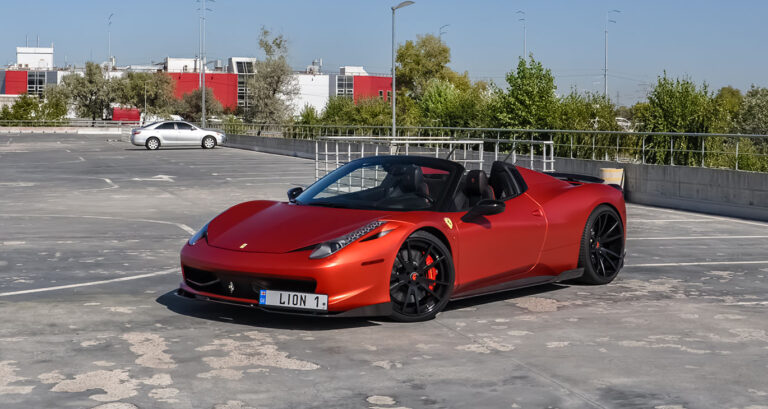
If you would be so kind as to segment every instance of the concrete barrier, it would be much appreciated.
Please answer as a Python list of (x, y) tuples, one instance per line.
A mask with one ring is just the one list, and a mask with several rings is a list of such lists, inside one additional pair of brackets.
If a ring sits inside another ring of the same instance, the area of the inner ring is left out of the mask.
[[(559, 172), (578, 173), (601, 177), (600, 169), (607, 167), (620, 168), (624, 170), (625, 194), (628, 202), (729, 216), (768, 221), (768, 174), (733, 170), (675, 166), (630, 164), (602, 161), (556, 158), (555, 170)], [(315, 141), (311, 140), (244, 135), (228, 135), (225, 146), (283, 155), (314, 159), (315, 155)], [(486, 153), (487, 166), (493, 160), (488, 151)]]
[(631, 164), (562, 158), (556, 158), (555, 169), (559, 172), (579, 173), (600, 176), (600, 169), (607, 166), (624, 169), (625, 193), (628, 202), (635, 203), (715, 214), (768, 221), (768, 174), (764, 173), (680, 166)]

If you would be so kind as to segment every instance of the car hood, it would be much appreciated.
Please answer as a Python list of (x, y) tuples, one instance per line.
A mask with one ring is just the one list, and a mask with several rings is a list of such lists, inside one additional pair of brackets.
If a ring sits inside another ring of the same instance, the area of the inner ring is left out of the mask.
[(386, 213), (381, 211), (346, 209), (300, 205), (270, 201), (254, 201), (240, 204), (224, 212), (209, 223), (207, 236), (208, 244), (215, 247), (237, 251), (267, 253), (284, 253), (314, 245), (343, 235), (376, 220), (386, 217)]

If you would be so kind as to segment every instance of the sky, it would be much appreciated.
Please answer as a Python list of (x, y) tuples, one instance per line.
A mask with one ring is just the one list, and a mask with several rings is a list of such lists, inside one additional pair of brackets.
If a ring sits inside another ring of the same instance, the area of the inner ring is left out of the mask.
[[(610, 18), (617, 22), (608, 24), (608, 86), (610, 97), (625, 105), (644, 99), (649, 87), (665, 70), (670, 77), (686, 76), (699, 83), (707, 82), (712, 90), (728, 85), (747, 91), (751, 85), (768, 86), (768, 23), (768, 1), (587, 0), (416, 0), (415, 4), (397, 11), (397, 43), (402, 43), (427, 33), (437, 34), (440, 27), (449, 24), (441, 38), (451, 47), (453, 70), (468, 71), (473, 79), (492, 81), (503, 86), (505, 74), (513, 68), (523, 53), (523, 27), (518, 10), (526, 12), (527, 50), (555, 74), (558, 91), (603, 91), (604, 34), (607, 11), (617, 9)], [(87, 60), (106, 61), (108, 46), (108, 16), (113, 13), (111, 29), (112, 51), (119, 65), (156, 63), (167, 57), (194, 57), (198, 52), (199, 3), (194, 0), (25, 0), (0, 0), (3, 22), (0, 28), (0, 66), (15, 62), (15, 46), (36, 45), (38, 36), (41, 46), (55, 45), (55, 65), (82, 64)], [(234, 56), (260, 56), (257, 39), (262, 25), (289, 40), (289, 63), (298, 70), (310, 64), (314, 58), (323, 58), (323, 71), (336, 72), (341, 65), (363, 65), (369, 73), (389, 73), (391, 62), (391, 9), (400, 0), (215, 0), (207, 17), (207, 52), (209, 61)]]

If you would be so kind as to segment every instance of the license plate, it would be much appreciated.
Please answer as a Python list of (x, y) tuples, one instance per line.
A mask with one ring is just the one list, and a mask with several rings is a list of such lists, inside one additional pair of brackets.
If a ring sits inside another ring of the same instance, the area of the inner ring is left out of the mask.
[(327, 295), (323, 294), (300, 293), (294, 292), (267, 290), (260, 290), (260, 297), (259, 304), (264, 305), (291, 308), (327, 311)]

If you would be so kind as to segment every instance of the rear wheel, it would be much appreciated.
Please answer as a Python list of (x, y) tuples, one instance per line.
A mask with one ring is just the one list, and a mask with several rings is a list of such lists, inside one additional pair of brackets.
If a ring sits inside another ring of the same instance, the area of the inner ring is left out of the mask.
[(579, 264), (584, 268), (584, 272), (578, 282), (597, 285), (610, 283), (617, 275), (624, 263), (624, 248), (625, 244), (624, 227), (620, 217), (614, 209), (605, 205), (601, 205), (594, 210), (587, 221), (583, 235), (581, 245)]
[(409, 236), (398, 251), (390, 276), (390, 296), (392, 308), (391, 318), (398, 321), (411, 322), (428, 320), (434, 318), (436, 314), (442, 310), (448, 302), (453, 289), (454, 279), (454, 266), (450, 252), (447, 248), (438, 238), (431, 234), (423, 231), (418, 231)]
[(202, 147), (205, 149), (213, 149), (216, 145), (216, 139), (212, 136), (205, 136), (202, 141)]
[(148, 150), (157, 150), (160, 146), (160, 141), (157, 137), (151, 137), (146, 140), (145, 145)]

